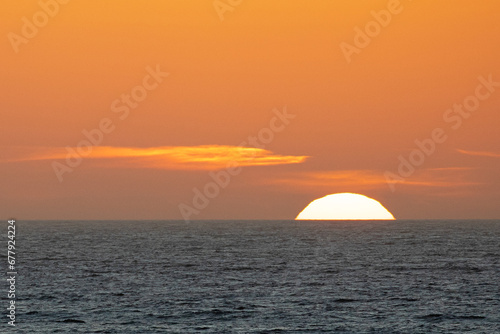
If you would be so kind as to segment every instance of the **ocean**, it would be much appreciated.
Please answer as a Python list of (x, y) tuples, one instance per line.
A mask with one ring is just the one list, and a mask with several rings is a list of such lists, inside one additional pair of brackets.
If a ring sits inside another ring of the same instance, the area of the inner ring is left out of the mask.
[[(2, 333), (328, 333), (500, 333), (500, 220), (462, 221), (416, 221), (201, 221), (188, 223), (175, 221), (18, 221), (16, 232), (16, 261), (18, 274), (16, 284), (16, 327), (7, 326), (7, 285), (4, 280)], [(2, 253), (2, 272), (6, 273), (6, 241)]]

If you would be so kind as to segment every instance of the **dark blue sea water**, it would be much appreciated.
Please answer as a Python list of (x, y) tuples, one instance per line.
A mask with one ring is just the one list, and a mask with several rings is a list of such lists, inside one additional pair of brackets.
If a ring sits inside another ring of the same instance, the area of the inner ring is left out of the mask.
[[(500, 333), (500, 221), (366, 221), (362, 222), (232, 221), (177, 222), (167, 221), (71, 221), (17, 222), (17, 325), (15, 329), (8, 328), (5, 308), (0, 332), (5, 333), (335, 333)], [(2, 251), (2, 272), (6, 272), (6, 251)], [(7, 305), (6, 293), (2, 293), (2, 304)]]

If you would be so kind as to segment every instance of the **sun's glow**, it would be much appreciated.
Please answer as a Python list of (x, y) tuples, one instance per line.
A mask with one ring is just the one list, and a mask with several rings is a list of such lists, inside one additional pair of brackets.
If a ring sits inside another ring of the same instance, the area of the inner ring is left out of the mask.
[(339, 193), (326, 196), (312, 201), (296, 218), (296, 220), (395, 220), (394, 216), (379, 202), (373, 199), (363, 195), (351, 193)]

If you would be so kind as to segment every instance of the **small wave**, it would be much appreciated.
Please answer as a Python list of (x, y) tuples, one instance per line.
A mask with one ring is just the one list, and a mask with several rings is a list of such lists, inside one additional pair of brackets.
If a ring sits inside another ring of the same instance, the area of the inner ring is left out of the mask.
[(59, 257), (44, 257), (35, 259), (33, 260), (37, 261), (56, 261), (65, 260), (65, 258)]
[(207, 330), (211, 329), (210, 327), (206, 326), (200, 326), (198, 327), (193, 328), (196, 330)]
[(276, 333), (282, 333), (286, 331), (286, 329), (280, 328), (271, 328), (273, 329), (264, 330), (259, 332), (259, 334)]
[(397, 296), (399, 297), (391, 297), (387, 299), (392, 300), (412, 302), (419, 301), (419, 299), (418, 298), (410, 297), (401, 297)]
[(445, 320), (445, 316), (443, 314), (435, 313), (430, 313), (430, 314), (419, 316), (416, 318), (429, 322), (440, 322), (444, 320)]
[(471, 315), (463, 315), (461, 316), (457, 316), (454, 318), (465, 320), (479, 320), (486, 319), (486, 317), (485, 316)]
[(255, 268), (245, 266), (243, 267), (232, 267), (224, 268), (224, 270), (231, 271), (254, 271), (257, 269)]
[(333, 302), (338, 303), (348, 303), (355, 302), (358, 300), (346, 298), (337, 298), (339, 299), (334, 299)]
[(482, 320), (486, 318), (485, 316), (475, 315), (448, 315), (437, 313), (433, 313), (421, 316), (417, 318), (429, 321), (454, 320)]
[(216, 308), (207, 310), (209, 309), (202, 310), (188, 311), (184, 313), (184, 317), (188, 317), (204, 315), (218, 316), (222, 316), (229, 315), (235, 313), (232, 311), (227, 310), (223, 310)]
[(422, 315), (424, 316), (419, 316), (420, 319), (433, 319), (442, 318), (443, 316), (443, 314), (433, 313), (432, 314)]
[(441, 269), (453, 271), (461, 271), (467, 273), (475, 273), (482, 272), (485, 270), (482, 268), (470, 265), (463, 265), (451, 264), (447, 264), (440, 268)]
[(324, 286), (326, 285), (325, 282), (311, 282), (306, 285), (310, 286)]
[(37, 299), (44, 300), (54, 299), (57, 297), (50, 295), (43, 295), (41, 296)]
[(213, 309), (209, 311), (211, 312), (210, 313), (214, 315), (222, 315), (230, 313), (230, 312), (225, 311), (218, 309)]
[(62, 321), (59, 322), (68, 323), (85, 323), (85, 321), (76, 319), (66, 319)]

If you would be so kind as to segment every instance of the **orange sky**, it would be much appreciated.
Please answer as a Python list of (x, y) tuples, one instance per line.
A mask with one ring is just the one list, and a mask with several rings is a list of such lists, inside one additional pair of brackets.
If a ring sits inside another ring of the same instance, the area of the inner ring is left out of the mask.
[[(192, 219), (293, 219), (311, 200), (336, 192), (357, 192), (379, 200), (399, 219), (428, 218), (500, 218), (500, 43), (500, 1), (367, 1), (245, 0), (220, 14), (213, 5), (238, 1), (183, 1), (179, 0), (105, 1), (0, 1), (0, 105), (2, 130), (0, 134), (0, 212), (3, 218), (34, 219), (183, 219), (179, 205), (183, 203), (195, 209)], [(418, 147), (415, 141), (430, 138), (436, 128), (442, 129), (442, 140), (429, 155), (413, 154), (414, 159), (424, 158), (409, 176), (390, 187), (386, 181), (387, 172), (397, 175), (401, 157), (407, 160)], [(231, 164), (230, 180), (201, 210), (193, 207), (194, 189), (202, 189)], [(93, 132), (95, 142), (72, 168), (65, 161), (68, 148), (76, 152), (82, 140), (89, 140), (81, 131)], [(346, 58), (340, 45), (359, 46), (356, 27), (364, 31), (367, 25), (376, 28), (368, 43)], [(455, 113), (453, 107), (476, 99), (480, 104), (471, 112)], [(388, 12), (391, 20), (383, 27), (373, 17), (382, 17)], [(260, 135), (267, 140), (253, 145), (250, 138)], [(40, 26), (29, 29), (34, 19)], [(43, 7), (53, 15), (42, 14)]]

